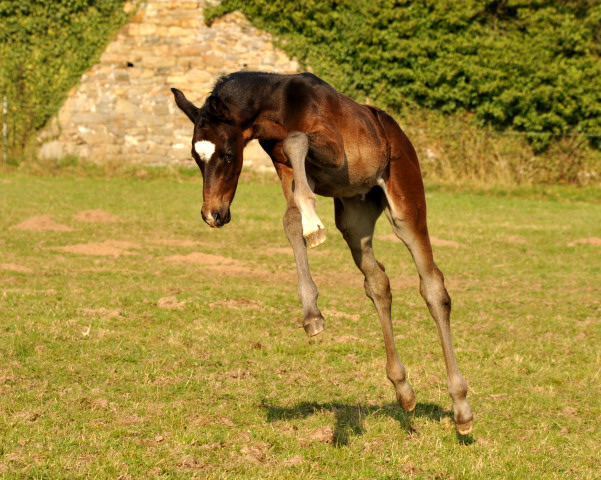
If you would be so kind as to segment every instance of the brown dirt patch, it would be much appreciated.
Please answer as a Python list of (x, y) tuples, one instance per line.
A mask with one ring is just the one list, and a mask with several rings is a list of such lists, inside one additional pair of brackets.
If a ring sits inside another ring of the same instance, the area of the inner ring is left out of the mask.
[(196, 241), (184, 239), (158, 239), (156, 240), (152, 240), (151, 243), (161, 245), (167, 246), (188, 247), (192, 247), (200, 245), (201, 243)]
[(115, 417), (115, 421), (117, 425), (129, 426), (133, 425), (137, 425), (143, 422), (144, 420), (143, 418), (136, 414), (131, 414), (133, 415), (120, 415)]
[(256, 300), (241, 298), (239, 299), (227, 299), (221, 300), (214, 302), (209, 303), (209, 307), (220, 307), (218, 308), (226, 307), (231, 309), (242, 310), (261, 310), (276, 311), (273, 307), (266, 306), (263, 302)]
[(112, 213), (105, 212), (99, 209), (90, 210), (80, 211), (74, 218), (75, 220), (80, 222), (99, 223), (103, 223), (120, 222), (121, 219), (111, 214)]
[(3, 292), (10, 293), (14, 293), (26, 295), (38, 295), (43, 294), (52, 295), (56, 295), (57, 293), (56, 289), (41, 289), (15, 288), (8, 288), (3, 290)]
[(99, 316), (106, 319), (115, 318), (119, 317), (121, 314), (119, 310), (109, 310), (105, 308), (92, 309), (88, 308), (81, 308), (77, 310), (80, 313), (91, 316)]
[(166, 258), (168, 261), (191, 264), (199, 264), (208, 266), (239, 265), (241, 263), (231, 258), (199, 252), (194, 252), (186, 255), (174, 255)]
[(269, 255), (276, 254), (293, 255), (293, 252), (292, 247), (272, 247), (274, 248), (269, 248), (262, 250), (262, 253), (268, 254)]
[[(437, 247), (451, 247), (456, 248), (463, 247), (466, 246), (457, 242), (448, 240), (440, 239), (434, 236), (430, 236), (431, 244)], [(393, 241), (401, 242), (395, 234), (391, 233), (391, 234), (377, 236), (376, 238), (379, 240), (388, 241)]]
[(131, 249), (140, 248), (140, 245), (129, 242), (122, 241), (106, 240), (106, 242), (69, 245), (58, 249), (60, 250), (78, 254), (100, 256), (109, 256), (118, 257), (122, 255), (131, 255), (136, 253), (129, 250)]
[(466, 246), (462, 244), (454, 241), (446, 240), (431, 236), (430, 238), (432, 246), (443, 247), (451, 247), (456, 248), (462, 247)]
[(61, 232), (74, 231), (71, 227), (57, 223), (53, 220), (51, 215), (43, 215), (32, 217), (16, 225), (9, 228), (12, 230), (41, 231), (50, 231)]
[(241, 449), (240, 452), (242, 454), (244, 462), (255, 463), (265, 463), (268, 459), (267, 453), (269, 448), (269, 444), (259, 441), (245, 444)]
[(590, 238), (586, 238), (578, 239), (572, 242), (568, 243), (568, 246), (572, 247), (575, 246), (580, 245), (601, 246), (601, 238), (595, 237), (588, 237)]
[(309, 436), (310, 440), (324, 443), (328, 444), (333, 443), (334, 439), (334, 432), (332, 428), (328, 426), (325, 426), (313, 431)]
[(342, 318), (354, 321), (358, 321), (361, 317), (357, 314), (350, 314), (330, 309), (326, 309), (322, 311), (323, 315), (326, 316), (338, 318)]
[(3, 270), (16, 272), (23, 273), (31, 273), (34, 271), (28, 267), (21, 265), (9, 263), (2, 263), (4, 264), (0, 264), (0, 269)]
[(366, 341), (367, 340), (363, 339), (350, 335), (341, 335), (343, 336), (336, 337), (335, 340), (338, 343), (354, 343), (352, 344), (359, 343), (365, 343)]
[(528, 242), (522, 237), (518, 235), (513, 235), (509, 237), (508, 237), (507, 241), (510, 243), (519, 244), (527, 244)]
[(158, 299), (157, 306), (162, 309), (179, 310), (183, 309), (186, 302), (185, 301), (179, 302), (175, 296), (168, 296), (170, 297), (165, 297)]
[[(182, 470), (187, 470), (200, 471), (211, 470), (215, 466), (208, 463), (198, 459), (191, 455), (185, 455), (178, 464), (178, 468)], [(192, 474), (190, 478), (198, 478), (196, 474)], [(158, 466), (154, 469), (159, 468)], [(159, 473), (160, 475), (160, 468)]]
[(284, 461), (283, 460), (282, 465), (287, 466), (293, 466), (300, 465), (304, 462), (304, 458), (300, 455), (296, 455)]
[(206, 267), (212, 271), (217, 272), (221, 274), (234, 276), (237, 275), (267, 275), (267, 272), (261, 272), (245, 266), (243, 263), (231, 258), (199, 252), (194, 252), (187, 255), (174, 255), (166, 258), (170, 262), (199, 265)]

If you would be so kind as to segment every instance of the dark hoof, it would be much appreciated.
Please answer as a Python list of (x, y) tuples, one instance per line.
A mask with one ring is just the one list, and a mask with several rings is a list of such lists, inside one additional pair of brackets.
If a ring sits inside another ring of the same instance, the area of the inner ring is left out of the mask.
[(310, 321), (303, 325), (303, 327), (308, 337), (312, 337), (319, 334), (323, 331), (325, 327), (325, 323), (323, 318), (317, 318)]

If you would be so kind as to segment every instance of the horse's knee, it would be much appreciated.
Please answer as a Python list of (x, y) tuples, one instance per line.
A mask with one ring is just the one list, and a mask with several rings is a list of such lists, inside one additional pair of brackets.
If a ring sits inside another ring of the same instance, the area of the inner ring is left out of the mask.
[(282, 220), (285, 233), (287, 237), (292, 244), (294, 249), (294, 244), (302, 238), (302, 223), (300, 211), (295, 207), (289, 207), (286, 211)]
[(366, 275), (364, 283), (365, 294), (375, 303), (384, 302), (391, 305), (392, 297), (390, 286), (390, 282), (388, 277), (384, 272), (378, 261), (378, 270), (376, 270), (370, 275)]
[(442, 273), (435, 265), (433, 273), (430, 277), (426, 279), (422, 278), (420, 282), (420, 294), (425, 301), (429, 309), (437, 311), (442, 310), (442, 313), (448, 316), (451, 310), (451, 299), (444, 284), (444, 278)]
[(451, 310), (451, 299), (443, 283), (429, 289), (426, 294), (423, 287), (420, 292), (426, 303), (430, 306), (439, 306)]
[(301, 225), (301, 214), (296, 206), (292, 206), (287, 208), (286, 212), (285, 212), (282, 220), (284, 228), (287, 231), (294, 227)]

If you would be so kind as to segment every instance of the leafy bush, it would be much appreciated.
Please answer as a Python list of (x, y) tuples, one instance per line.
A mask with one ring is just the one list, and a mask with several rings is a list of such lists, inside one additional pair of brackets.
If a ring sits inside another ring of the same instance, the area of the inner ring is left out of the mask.
[(127, 20), (127, 15), (123, 10), (124, 0), (0, 0), (0, 96), (6, 96), (10, 107), (11, 143), (21, 151), (33, 132), (45, 124), (58, 109), (70, 88), (76, 84), (80, 77), (97, 59), (114, 31)]
[(414, 104), (446, 113), (471, 112), (481, 126), (527, 132), (534, 149), (544, 150), (555, 137), (583, 132), (597, 148), (601, 148), (601, 4), (595, 0), (424, 0), (305, 0), (299, 3), (280, 0), (223, 0), (222, 4), (210, 10), (207, 16), (209, 22), (218, 16), (233, 10), (241, 10), (258, 26), (276, 35), (287, 52), (312, 66), (315, 72), (349, 95), (360, 100), (368, 99), (398, 111)]

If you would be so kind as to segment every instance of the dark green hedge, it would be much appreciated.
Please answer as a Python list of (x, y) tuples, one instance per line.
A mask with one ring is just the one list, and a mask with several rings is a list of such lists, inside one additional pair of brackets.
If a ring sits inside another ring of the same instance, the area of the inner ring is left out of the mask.
[(10, 107), (11, 139), (12, 147), (23, 145), (35, 130), (43, 126), (58, 109), (70, 88), (77, 84), (80, 77), (98, 58), (113, 32), (127, 20), (127, 15), (123, 10), (124, 0), (0, 0), (0, 96), (7, 96)]
[(509, 129), (526, 132), (537, 149), (545, 148), (557, 135), (586, 132), (597, 147), (601, 146), (601, 2), (594, 0), (319, 0), (289, 1), (285, 0), (223, 0), (222, 4), (207, 13), (208, 22), (227, 11), (242, 10), (257, 26), (275, 34), (289, 53), (312, 66), (315, 72), (349, 95), (361, 100), (367, 97), (374, 102), (399, 111), (413, 104), (447, 113), (464, 112), (473, 113), (479, 124), (502, 130)]

